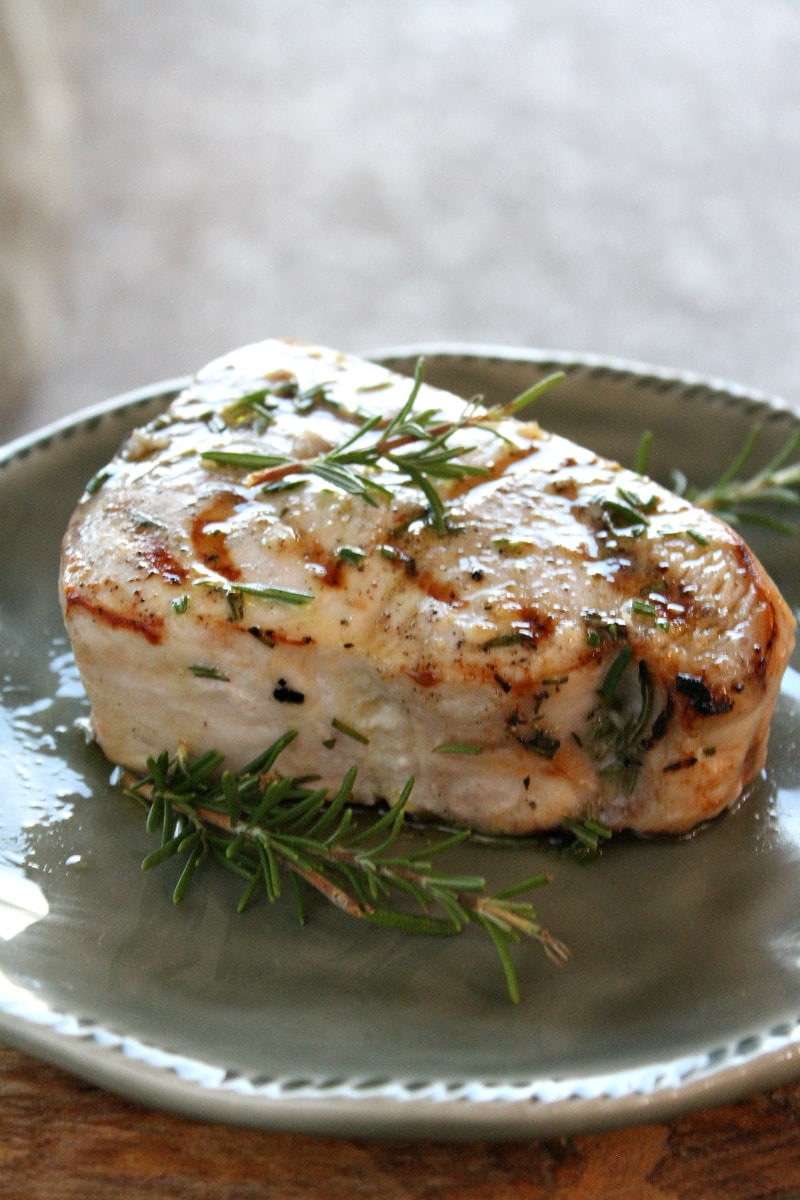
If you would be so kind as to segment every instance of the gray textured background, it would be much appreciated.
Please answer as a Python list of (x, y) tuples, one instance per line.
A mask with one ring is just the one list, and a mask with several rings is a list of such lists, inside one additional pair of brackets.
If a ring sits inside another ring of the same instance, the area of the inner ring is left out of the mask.
[(37, 387), (16, 420), (17, 431), (135, 386), (185, 373), (237, 344), (278, 333), (353, 350), (420, 340), (499, 342), (612, 354), (721, 376), (800, 400), (798, 253), (800, 228), (800, 5), (789, 0), (404, 0), (96, 0), (83, 6), (65, 55), (74, 109), (67, 255)]

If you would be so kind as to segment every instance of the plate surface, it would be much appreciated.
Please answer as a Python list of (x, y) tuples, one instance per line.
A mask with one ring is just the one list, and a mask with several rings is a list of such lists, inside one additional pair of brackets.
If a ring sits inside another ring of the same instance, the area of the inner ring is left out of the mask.
[[(121, 798), (109, 782), (109, 766), (79, 730), (87, 709), (61, 624), (56, 594), (60, 537), (83, 486), (131, 428), (160, 412), (181, 381), (139, 391), (12, 444), (0, 453), (0, 761), (0, 1037), (133, 1099), (197, 1117), (255, 1126), (327, 1133), (495, 1139), (547, 1135), (663, 1117), (800, 1077), (800, 678), (796, 656), (776, 710), (767, 771), (744, 803), (689, 841), (614, 840), (599, 858), (581, 862), (538, 842), (517, 847), (459, 847), (449, 863), (487, 875), (495, 887), (546, 868), (554, 882), (536, 897), (540, 917), (572, 950), (569, 966), (555, 968), (532, 943), (517, 954), (523, 1001), (510, 1005), (492, 947), (475, 931), (439, 942), (364, 929), (321, 903), (301, 931), (290, 902), (234, 914), (238, 887), (227, 875), (212, 876), (172, 907), (170, 868), (142, 874), (138, 863), (152, 847), (138, 809)], [(505, 349), (433, 346), (388, 350), (374, 356), (409, 374), (424, 350), (427, 381), (491, 400), (510, 399), (556, 365), (566, 370), (566, 381), (538, 402), (540, 423), (630, 464), (642, 431), (654, 431), (653, 473), (666, 480), (675, 465), (700, 485), (718, 475), (759, 419), (765, 457), (794, 430), (798, 418), (776, 401), (718, 383), (615, 362)], [(797, 543), (760, 533), (753, 545), (797, 611)]]

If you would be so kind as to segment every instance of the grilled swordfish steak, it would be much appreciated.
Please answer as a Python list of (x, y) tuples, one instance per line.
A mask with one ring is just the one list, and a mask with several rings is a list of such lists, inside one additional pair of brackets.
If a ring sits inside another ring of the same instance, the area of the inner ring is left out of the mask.
[[(647, 479), (524, 420), (490, 411), (370, 363), (318, 347), (270, 339), (207, 365), (164, 415), (134, 433), (81, 499), (63, 540), (61, 595), (66, 624), (91, 707), (93, 733), (110, 760), (138, 772), (160, 750), (221, 751), (231, 769), (241, 768), (290, 728), (299, 733), (279, 761), (285, 772), (316, 775), (331, 788), (355, 764), (357, 802), (392, 801), (413, 776), (409, 811), (494, 834), (527, 834), (590, 817), (614, 829), (680, 833), (729, 807), (764, 765), (770, 719), (793, 642), (794, 616), (741, 537), (722, 522)], [(401, 459), (438, 448), (453, 454), (443, 476)]]

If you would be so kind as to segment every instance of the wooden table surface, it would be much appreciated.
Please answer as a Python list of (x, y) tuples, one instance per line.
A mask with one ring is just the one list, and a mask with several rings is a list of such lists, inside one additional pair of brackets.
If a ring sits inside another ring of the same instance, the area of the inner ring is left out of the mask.
[(246, 1130), (192, 1121), (141, 1108), (14, 1050), (0, 1047), (0, 1196), (22, 1200), (127, 1200), (146, 1196), (152, 1200), (450, 1200), (601, 1200), (607, 1197), (634, 1200), (799, 1200), (800, 1184), (800, 1085), (785, 1087), (715, 1109), (656, 1124), (621, 1129), (601, 1134), (511, 1143), (454, 1143), (328, 1138)]

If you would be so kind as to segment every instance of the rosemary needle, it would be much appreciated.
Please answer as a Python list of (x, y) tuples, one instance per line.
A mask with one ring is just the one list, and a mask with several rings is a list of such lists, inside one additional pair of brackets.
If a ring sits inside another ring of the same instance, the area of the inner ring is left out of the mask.
[(306, 921), (306, 890), (312, 888), (346, 914), (378, 926), (426, 936), (459, 934), (471, 925), (482, 929), (489, 937), (500, 958), (510, 998), (516, 1002), (521, 997), (512, 951), (523, 938), (538, 940), (551, 960), (562, 963), (569, 955), (562, 943), (541, 926), (526, 896), (549, 880), (541, 873), (492, 895), (483, 876), (447, 872), (434, 865), (434, 859), (470, 836), (465, 831), (404, 853), (398, 839), (405, 828), (404, 809), (414, 785), (410, 779), (395, 803), (379, 816), (357, 817), (351, 800), (356, 768), (347, 772), (333, 796), (307, 779), (275, 773), (275, 760), (297, 734), (291, 730), (239, 772), (224, 771), (221, 756), (213, 751), (193, 761), (183, 754), (171, 757), (165, 752), (150, 760), (146, 776), (128, 779), (124, 791), (147, 806), (147, 831), (160, 834), (160, 845), (142, 861), (146, 870), (177, 857), (183, 862), (172, 900), (179, 902), (202, 866), (210, 860), (241, 877), (245, 885), (238, 908), (244, 910), (260, 892), (272, 903), (280, 899), (286, 876), (293, 882), (299, 920)]

